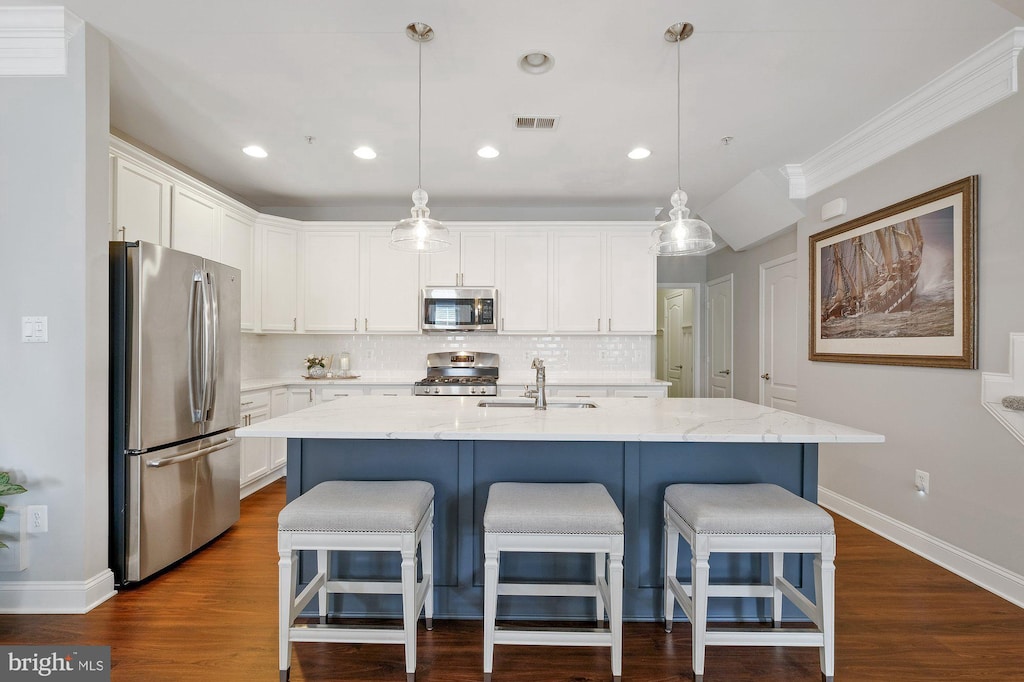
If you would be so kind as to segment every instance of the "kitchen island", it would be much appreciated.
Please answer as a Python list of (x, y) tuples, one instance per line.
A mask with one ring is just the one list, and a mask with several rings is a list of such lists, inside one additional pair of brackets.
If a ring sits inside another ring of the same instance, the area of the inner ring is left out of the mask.
[[(436, 617), (481, 618), (483, 597), (482, 516), (489, 485), (496, 481), (595, 482), (605, 485), (625, 516), (624, 617), (629, 621), (661, 618), (662, 554), (662, 500), (665, 487), (678, 482), (775, 483), (807, 499), (817, 501), (817, 444), (883, 442), (878, 434), (732, 399), (600, 398), (587, 402), (594, 407), (559, 407), (556, 399), (547, 411), (506, 404), (515, 400), (486, 398), (503, 406), (479, 407), (480, 397), (366, 397), (333, 401), (237, 430), (240, 437), (288, 437), (287, 494), (289, 501), (322, 481), (419, 479), (432, 483), (435, 489), (435, 613)], [(593, 571), (590, 556), (512, 556), (502, 559), (502, 575), (521, 580), (572, 580)], [(558, 600), (518, 597), (499, 603), (500, 612), (515, 617), (586, 618), (593, 611), (583, 599)], [(398, 575), (398, 560), (392, 557), (366, 554), (335, 557), (336, 569), (349, 576)], [(353, 595), (331, 605), (350, 615), (397, 615), (401, 608), (394, 597)], [(762, 575), (767, 569), (758, 556), (734, 555), (712, 563), (712, 578)], [(711, 605), (711, 618), (735, 620), (759, 618), (761, 605), (750, 599), (715, 599)], [(785, 574), (809, 596), (814, 597), (809, 557), (788, 557)], [(685, 576), (690, 559), (682, 546), (679, 566)]]

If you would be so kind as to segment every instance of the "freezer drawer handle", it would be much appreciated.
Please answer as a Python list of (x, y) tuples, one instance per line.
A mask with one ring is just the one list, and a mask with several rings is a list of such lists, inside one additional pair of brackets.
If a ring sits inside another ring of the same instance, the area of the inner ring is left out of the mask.
[(203, 449), (196, 452), (163, 459), (155, 460), (147, 463), (146, 466), (152, 468), (160, 468), (166, 466), (177, 464), (205, 456), (226, 448), (234, 444), (235, 438), (228, 438), (227, 440), (218, 444)]

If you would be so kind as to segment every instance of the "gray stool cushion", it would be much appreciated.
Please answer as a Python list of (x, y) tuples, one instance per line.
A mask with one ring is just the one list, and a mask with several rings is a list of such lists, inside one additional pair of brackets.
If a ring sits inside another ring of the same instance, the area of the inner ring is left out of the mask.
[(603, 485), (592, 483), (503, 483), (491, 484), (483, 520), (485, 532), (560, 534), (623, 534), (623, 517), (613, 500)]
[(697, 534), (834, 534), (833, 517), (816, 505), (774, 484), (673, 484), (666, 489), (665, 501)]
[(432, 484), (420, 481), (327, 481), (319, 484), (286, 505), (279, 515), (278, 524), (280, 531), (342, 532), (414, 532), (435, 496)]

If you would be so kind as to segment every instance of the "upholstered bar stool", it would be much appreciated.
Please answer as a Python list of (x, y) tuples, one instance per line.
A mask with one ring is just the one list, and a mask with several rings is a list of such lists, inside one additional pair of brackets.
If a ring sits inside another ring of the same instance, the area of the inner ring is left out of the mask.
[[(492, 671), (494, 644), (611, 647), (612, 676), (621, 677), (623, 566), (623, 516), (603, 485), (591, 483), (496, 483), (491, 485), (484, 515), (485, 596), (484, 601), (484, 672), (487, 679)], [(607, 609), (609, 627), (593, 629), (525, 629), (509, 627), (495, 628), (498, 595), (565, 596), (594, 597), (598, 624), (602, 624)], [(499, 564), (501, 552), (537, 552), (586, 553), (594, 555), (595, 577), (593, 583), (549, 584), (499, 582)]]
[[(829, 514), (813, 503), (773, 484), (675, 484), (665, 490), (664, 505), (666, 563), (665, 568), (665, 630), (671, 631), (675, 602), (679, 603), (692, 625), (693, 672), (697, 682), (703, 681), (705, 646), (802, 646), (819, 648), (821, 670), (825, 680), (832, 681), (834, 674), (834, 562), (836, 547), (833, 520)], [(707, 630), (708, 598), (717, 596), (742, 597), (763, 597), (771, 600), (774, 628), (746, 630)], [(709, 555), (719, 553), (772, 553), (768, 584), (709, 584)], [(783, 576), (784, 553), (814, 553), (815, 603), (811, 602)], [(781, 629), (782, 596), (793, 602), (814, 624), (815, 628)], [(681, 535), (691, 548), (691, 584), (681, 584), (676, 576), (678, 540)]]
[[(328, 481), (317, 485), (288, 504), (279, 514), (279, 609), (280, 679), (285, 682), (290, 674), (291, 642), (378, 643), (404, 643), (407, 676), (412, 681), (416, 668), (417, 621), (421, 610), (425, 612), (426, 627), (431, 630), (433, 610), (433, 486), (423, 481)], [(347, 593), (402, 595), (403, 626), (395, 628), (371, 628), (326, 624), (328, 594)], [(400, 581), (332, 580), (329, 574), (329, 553), (339, 551), (400, 552), (402, 560)], [(297, 554), (298, 550), (316, 550), (317, 574), (300, 594), (296, 595), (298, 572)], [(295, 625), (295, 620), (314, 595), (318, 596), (320, 625)], [(422, 579), (417, 583), (416, 549), (420, 551)]]

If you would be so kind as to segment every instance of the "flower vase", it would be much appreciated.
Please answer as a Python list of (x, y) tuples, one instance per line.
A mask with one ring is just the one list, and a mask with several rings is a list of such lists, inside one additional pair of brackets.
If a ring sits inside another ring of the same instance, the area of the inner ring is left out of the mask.
[(320, 365), (316, 365), (308, 368), (308, 376), (312, 378), (322, 378), (326, 376), (327, 372), (326, 368)]

